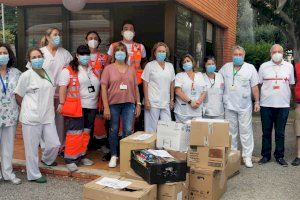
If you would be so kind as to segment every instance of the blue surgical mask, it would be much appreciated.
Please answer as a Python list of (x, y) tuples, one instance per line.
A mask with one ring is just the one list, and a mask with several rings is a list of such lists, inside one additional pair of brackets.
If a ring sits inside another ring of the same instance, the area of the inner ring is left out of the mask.
[(214, 65), (209, 65), (206, 67), (206, 71), (209, 73), (214, 73), (216, 70), (216, 66)]
[(234, 56), (233, 59), (233, 64), (238, 66), (242, 66), (244, 63), (244, 58), (241, 56)]
[(183, 67), (184, 71), (189, 71), (193, 69), (193, 63), (191, 62), (187, 62), (185, 63), (184, 63), (182, 67)]
[(61, 40), (60, 36), (54, 36), (52, 40), (54, 45), (57, 46), (59, 46), (61, 42)]
[(116, 51), (115, 55), (115, 59), (118, 61), (124, 61), (126, 58), (126, 53), (124, 51), (118, 50), (120, 51)]
[(79, 58), (79, 63), (84, 66), (86, 66), (90, 60), (91, 56), (89, 55), (80, 55)]
[(2, 66), (3, 65), (7, 65), (9, 61), (9, 55), (7, 54), (2, 54), (4, 55), (0, 55), (0, 65)]
[(164, 61), (166, 58), (166, 52), (159, 52), (157, 53), (156, 54), (156, 60), (160, 62)]
[(43, 65), (44, 61), (44, 58), (36, 58), (31, 60), (31, 65), (33, 69), (41, 69)]

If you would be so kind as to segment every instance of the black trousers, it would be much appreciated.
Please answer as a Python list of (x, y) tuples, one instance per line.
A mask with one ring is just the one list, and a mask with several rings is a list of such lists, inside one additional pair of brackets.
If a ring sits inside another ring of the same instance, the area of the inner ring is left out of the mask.
[(275, 133), (275, 142), (276, 146), (275, 149), (274, 156), (276, 159), (285, 157), (284, 156), (284, 152), (285, 132), (285, 128), (287, 121), (289, 113), (289, 108), (279, 108), (265, 107), (261, 107), (260, 114), (261, 114), (262, 130), (263, 133), (262, 138), (262, 146), (261, 155), (264, 157), (271, 158), (272, 144), (272, 130), (274, 125)]

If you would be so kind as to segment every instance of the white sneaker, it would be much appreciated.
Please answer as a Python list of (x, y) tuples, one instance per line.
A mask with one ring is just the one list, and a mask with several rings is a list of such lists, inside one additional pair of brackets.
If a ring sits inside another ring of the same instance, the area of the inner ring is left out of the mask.
[(74, 172), (78, 170), (78, 168), (76, 164), (74, 163), (69, 163), (71, 164), (66, 164), (67, 169), (71, 172)]
[(243, 161), (244, 159), (244, 163), (247, 168), (252, 168), (253, 166), (253, 164), (251, 158), (244, 158)]
[(117, 165), (117, 159), (119, 159), (115, 156), (112, 156), (109, 163), (109, 167), (111, 168), (115, 168)]
[(21, 184), (22, 180), (21, 182), (21, 179), (20, 179), (16, 177), (14, 178), (10, 180), (9, 180), (12, 184), (17, 185)]
[(94, 164), (95, 163), (91, 160), (87, 158), (83, 158), (81, 161), (81, 163), (85, 166), (90, 166)]

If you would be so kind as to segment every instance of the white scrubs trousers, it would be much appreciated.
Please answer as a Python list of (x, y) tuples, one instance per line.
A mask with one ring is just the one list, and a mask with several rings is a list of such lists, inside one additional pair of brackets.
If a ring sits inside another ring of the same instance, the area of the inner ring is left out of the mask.
[[(11, 180), (15, 178), (16, 177), (14, 173), (13, 172), (12, 162), (13, 158), (14, 146), (14, 140), (16, 132), (16, 124), (15, 126), (1, 127), (0, 128), (0, 137), (1, 157), (1, 166), (0, 177), (2, 177), (4, 178), (4, 180)], [(2, 176), (1, 175), (1, 170), (2, 172)]]
[(229, 127), (232, 138), (232, 144), (231, 146), (232, 150), (237, 150), (238, 146), (238, 134), (239, 132), (242, 149), (242, 157), (245, 158), (252, 158), (252, 155), (254, 147), (253, 131), (252, 122), (252, 107), (250, 106), (248, 110), (244, 111), (236, 111), (225, 109), (225, 117), (229, 122)]
[(49, 165), (54, 162), (58, 154), (60, 146), (59, 138), (58, 137), (56, 127), (54, 122), (49, 124), (32, 125), (22, 124), (23, 137), (25, 149), (26, 162), (27, 178), (29, 180), (36, 180), (42, 176), (39, 169), (39, 150), (40, 140), (44, 141), (42, 161)]
[(145, 131), (148, 132), (156, 132), (157, 130), (157, 125), (159, 120), (166, 121), (171, 121), (171, 116), (170, 109), (165, 109), (155, 108), (151, 107), (150, 110), (145, 110), (144, 115)]
[(208, 119), (224, 119), (224, 115), (216, 116), (211, 116), (203, 115), (203, 118)]
[(203, 118), (201, 116), (195, 117), (184, 116), (179, 114), (176, 114), (175, 112), (175, 116), (176, 122), (184, 123), (190, 120), (194, 120), (201, 119)]

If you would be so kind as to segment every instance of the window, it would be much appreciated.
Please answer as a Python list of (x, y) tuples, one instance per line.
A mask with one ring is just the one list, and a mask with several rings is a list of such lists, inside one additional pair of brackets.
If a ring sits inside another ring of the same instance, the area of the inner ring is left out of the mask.
[(55, 27), (60, 29), (61, 31), (62, 27), (62, 12), (61, 7), (33, 7), (35, 8), (30, 8), (26, 9), (25, 17), (26, 41), (26, 49), (28, 48), (35, 47), (39, 46), (41, 38), (44, 36), (46, 30), (51, 27)]
[(224, 34), (224, 30), (221, 28), (217, 26), (216, 25), (215, 42), (215, 54), (217, 67), (220, 68), (223, 64), (223, 46)]
[(70, 48), (71, 52), (75, 52), (77, 47), (81, 44), (85, 44), (85, 36), (87, 32), (92, 30), (97, 31), (102, 41), (100, 46), (100, 50), (103, 52), (107, 52), (110, 41), (109, 42), (111, 30), (110, 27), (111, 27), (110, 20), (110, 11), (107, 9), (84, 9), (84, 10), (77, 12), (71, 13), (70, 16)]
[(212, 23), (208, 22), (207, 21), (206, 32), (206, 56), (214, 56), (214, 46), (213, 42), (214, 43), (213, 39), (214, 33), (214, 27)]
[(196, 61), (198, 67), (200, 67), (200, 70), (203, 66), (203, 62), (205, 51), (204, 53), (205, 44), (204, 23), (204, 19), (200, 16), (195, 14), (193, 19), (194, 21), (194, 42), (193, 46), (194, 50), (194, 57)]

